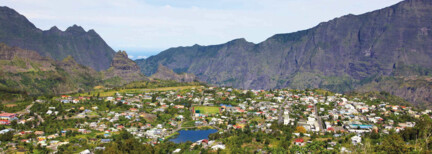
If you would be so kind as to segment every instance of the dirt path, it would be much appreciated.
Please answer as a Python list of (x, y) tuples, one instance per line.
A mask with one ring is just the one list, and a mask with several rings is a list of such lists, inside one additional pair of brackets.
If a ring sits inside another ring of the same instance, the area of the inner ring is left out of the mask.
[(26, 114), (30, 113), (30, 108), (33, 106), (34, 102), (32, 103), (25, 108), (24, 110), (17, 112), (15, 113), (18, 114)]

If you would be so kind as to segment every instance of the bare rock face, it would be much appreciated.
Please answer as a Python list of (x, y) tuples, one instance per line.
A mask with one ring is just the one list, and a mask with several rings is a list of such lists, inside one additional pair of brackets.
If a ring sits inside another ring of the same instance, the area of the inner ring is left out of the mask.
[[(260, 43), (255, 44), (242, 39), (233, 40), (224, 44), (207, 46), (198, 46), (171, 48), (155, 56), (136, 61), (145, 75), (149, 76), (156, 73), (159, 63), (178, 73), (193, 73), (199, 80), (218, 85), (249, 89), (294, 88), (322, 88), (338, 92), (352, 91), (381, 77), (408, 75), (430, 76), (432, 72), (432, 0), (406, 0), (392, 6), (360, 15), (348, 15), (322, 23), (310, 29), (286, 34), (277, 34)], [(420, 97), (411, 95), (402, 95), (406, 98)], [(394, 89), (383, 89), (391, 92)], [(426, 94), (421, 97), (430, 97)]]
[(151, 76), (150, 78), (153, 78), (165, 80), (173, 80), (179, 82), (192, 82), (196, 81), (196, 76), (192, 74), (188, 73), (184, 73), (180, 74), (175, 73), (174, 71), (160, 64), (156, 73)]
[(141, 73), (139, 68), (136, 63), (133, 60), (129, 59), (127, 53), (124, 51), (118, 51), (115, 55), (113, 59), (109, 69), (103, 72), (104, 76), (104, 80), (107, 80), (116, 78), (120, 78), (122, 80), (118, 81), (113, 81), (118, 83), (113, 84), (118, 85), (125, 84), (130, 82), (137, 81), (146, 80), (147, 78), (143, 75)]
[(93, 30), (85, 31), (82, 27), (75, 25), (68, 28), (64, 31), (60, 30), (55, 26), (48, 30), (44, 31), (37, 28), (23, 16), (14, 10), (7, 7), (0, 7), (0, 42), (8, 45), (9, 46), (16, 46), (21, 48), (35, 51), (42, 56), (51, 57), (52, 59), (60, 61), (68, 56), (72, 56), (80, 64), (91, 67), (96, 70), (104, 70), (108, 69), (115, 52), (112, 48), (108, 46), (102, 38)]

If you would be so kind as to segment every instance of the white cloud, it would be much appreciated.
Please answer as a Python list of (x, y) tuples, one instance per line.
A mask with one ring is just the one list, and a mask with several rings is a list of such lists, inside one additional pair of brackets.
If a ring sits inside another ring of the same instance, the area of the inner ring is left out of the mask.
[(134, 0), (61, 0), (19, 0), (3, 0), (2, 4), (15, 9), (26, 16), (38, 27), (42, 29), (48, 29), (55, 25), (64, 30), (74, 24), (80, 25), (86, 29), (95, 29), (105, 40), (112, 47), (116, 50), (122, 49), (126, 50), (131, 49), (146, 51), (153, 51), (157, 49), (165, 49), (170, 47), (185, 46), (196, 44), (206, 45), (223, 43), (233, 39), (243, 37), (252, 42), (260, 42), (277, 33), (285, 33), (310, 28), (321, 22), (351, 13), (358, 14), (389, 6), (401, 0), (302, 0), (218, 0), (211, 1), (193, 0), (174, 1), (168, 0), (150, 0), (146, 1)]
[(137, 56), (137, 59), (145, 59), (149, 57), (146, 56)]
[(128, 58), (133, 59), (134, 57), (135, 56), (129, 55), (128, 54)]

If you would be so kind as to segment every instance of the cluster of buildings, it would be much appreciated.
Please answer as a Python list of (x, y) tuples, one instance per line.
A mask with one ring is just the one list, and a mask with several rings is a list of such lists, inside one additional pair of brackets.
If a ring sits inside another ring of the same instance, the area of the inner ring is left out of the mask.
[(9, 113), (3, 112), (4, 113), (0, 113), (0, 125), (10, 125), (11, 123), (11, 121), (16, 120), (17, 120), (17, 114), (13, 113)]
[[(288, 126), (304, 128), (305, 132), (293, 132), (296, 137), (292, 142), (296, 145), (303, 146), (307, 141), (301, 137), (316, 134), (333, 133), (335, 138), (348, 133), (358, 134), (351, 138), (353, 146), (362, 143), (362, 134), (372, 132), (387, 133), (391, 130), (398, 132), (406, 128), (415, 126), (415, 121), (395, 121), (392, 116), (406, 115), (411, 117), (418, 118), (424, 114), (429, 114), (431, 110), (417, 111), (410, 107), (389, 104), (385, 102), (374, 104), (360, 99), (344, 97), (341, 93), (328, 96), (321, 94), (316, 94), (312, 91), (282, 90), (267, 91), (263, 90), (242, 90), (220, 87), (202, 87), (179, 91), (170, 90), (164, 91), (136, 93), (116, 93), (112, 96), (95, 98), (96, 100), (113, 105), (114, 109), (107, 110), (105, 105), (91, 104), (93, 97), (76, 97), (64, 95), (57, 99), (58, 103), (62, 103), (66, 108), (60, 109), (50, 105), (44, 100), (38, 100), (39, 104), (45, 105), (47, 109), (39, 113), (35, 110), (35, 114), (46, 116), (53, 116), (60, 120), (68, 119), (88, 119), (83, 123), (78, 124), (73, 128), (66, 128), (60, 133), (46, 134), (36, 127), (31, 130), (19, 130), (7, 129), (0, 131), (1, 134), (10, 131), (15, 131), (16, 135), (35, 134), (36, 138), (24, 139), (20, 142), (34, 143), (49, 147), (54, 150), (60, 145), (69, 144), (68, 140), (58, 140), (57, 138), (72, 131), (81, 134), (97, 134), (98, 137), (89, 137), (96, 143), (109, 143), (113, 134), (122, 130), (126, 130), (142, 141), (149, 144), (157, 144), (172, 136), (175, 132), (184, 128), (191, 128), (209, 127), (217, 129), (221, 132), (248, 127), (253, 132), (261, 131), (267, 133), (272, 133), (271, 126), (276, 123)], [(196, 142), (193, 146), (201, 144), (214, 150), (226, 148), (223, 142), (204, 139)], [(10, 125), (13, 120), (25, 120), (15, 113), (0, 113), (0, 125)], [(41, 121), (41, 116), (31, 119)], [(73, 114), (66, 117), (66, 113)], [(195, 108), (201, 108), (200, 112)], [(173, 153), (181, 151), (178, 149)]]

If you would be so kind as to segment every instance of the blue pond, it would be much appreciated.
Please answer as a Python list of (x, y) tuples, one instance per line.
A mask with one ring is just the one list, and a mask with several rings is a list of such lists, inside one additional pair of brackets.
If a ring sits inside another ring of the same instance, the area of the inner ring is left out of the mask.
[(209, 134), (215, 133), (218, 131), (215, 129), (211, 129), (207, 130), (181, 130), (179, 131), (179, 135), (175, 138), (169, 140), (175, 143), (180, 143), (189, 141), (194, 142), (204, 139), (208, 139)]

